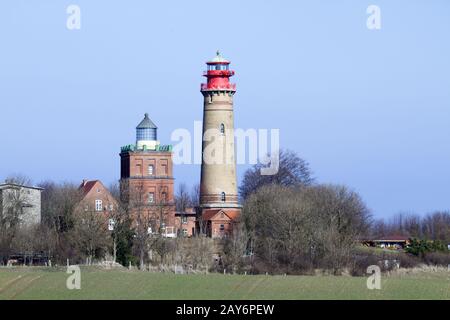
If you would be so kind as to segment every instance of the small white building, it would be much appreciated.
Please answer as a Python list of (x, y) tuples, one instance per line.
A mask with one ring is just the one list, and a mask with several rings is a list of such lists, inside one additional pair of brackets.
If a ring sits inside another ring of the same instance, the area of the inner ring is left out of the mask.
[(19, 216), (20, 224), (27, 226), (38, 224), (41, 222), (41, 193), (43, 189), (38, 187), (27, 186), (10, 183), (0, 184), (0, 209), (3, 216), (15, 210), (20, 212)]

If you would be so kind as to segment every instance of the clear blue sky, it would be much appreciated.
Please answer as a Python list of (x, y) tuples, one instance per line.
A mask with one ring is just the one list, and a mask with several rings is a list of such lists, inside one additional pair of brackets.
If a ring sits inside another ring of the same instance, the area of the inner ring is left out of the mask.
[[(170, 144), (170, 133), (177, 128), (193, 129), (193, 121), (202, 119), (202, 97), (199, 91), (204, 63), (219, 49), (232, 63), (238, 88), (235, 98), (235, 125), (241, 128), (280, 128), (281, 146), (294, 150), (309, 162), (319, 182), (346, 184), (358, 191), (377, 217), (387, 217), (399, 211), (413, 211), (422, 214), (435, 209), (450, 209), (450, 1), (446, 0), (260, 1), (181, 1), (1, 0), (0, 8), (0, 180), (13, 172), (30, 176), (36, 182), (47, 179), (74, 181), (98, 178), (107, 184), (119, 178), (119, 146), (135, 142), (135, 127), (146, 111), (159, 127), (159, 137), (162, 143)], [(180, 165), (175, 168), (176, 181), (193, 184), (199, 181), (199, 166)], [(66, 28), (66, 8), (71, 3), (81, 7), (81, 30), (71, 31)], [(381, 30), (368, 30), (366, 9), (371, 3), (381, 7)], [(247, 167), (239, 166), (240, 177)]]

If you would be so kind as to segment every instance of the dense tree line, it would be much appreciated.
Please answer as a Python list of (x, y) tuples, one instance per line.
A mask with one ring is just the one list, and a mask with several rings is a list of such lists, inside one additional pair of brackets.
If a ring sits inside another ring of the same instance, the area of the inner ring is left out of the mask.
[(260, 188), (266, 185), (271, 185), (271, 184), (283, 186), (307, 186), (313, 184), (314, 180), (308, 163), (292, 151), (288, 150), (280, 150), (278, 162), (278, 171), (272, 175), (267, 175), (261, 174), (261, 169), (265, 166), (262, 164), (256, 164), (245, 172), (242, 182), (239, 187), (239, 193), (242, 200), (246, 200), (248, 196), (255, 192)]
[[(261, 165), (256, 165), (247, 170), (239, 189), (243, 208), (242, 215), (233, 228), (234, 232), (221, 242), (214, 241), (200, 234), (190, 239), (168, 239), (150, 234), (148, 230), (157, 230), (164, 214), (164, 206), (157, 206), (151, 210), (147, 207), (142, 193), (138, 189), (131, 191), (126, 202), (120, 195), (118, 184), (114, 184), (109, 188), (118, 205), (113, 214), (114, 230), (107, 230), (107, 224), (94, 212), (78, 211), (77, 206), (82, 197), (77, 186), (69, 183), (44, 182), (39, 185), (44, 189), (42, 196), (42, 225), (26, 229), (20, 227), (20, 196), (8, 210), (0, 215), (0, 258), (4, 261), (12, 251), (27, 252), (44, 252), (56, 263), (65, 264), (67, 258), (73, 263), (97, 261), (108, 258), (127, 266), (131, 263), (141, 269), (149, 268), (149, 264), (158, 265), (183, 264), (194, 268), (235, 272), (272, 273), (286, 273), (293, 274), (309, 272), (315, 269), (325, 269), (337, 274), (346, 269), (359, 268), (357, 274), (369, 264), (377, 263), (383, 258), (358, 251), (359, 238), (401, 235), (416, 239), (408, 252), (413, 258), (405, 254), (398, 257), (405, 266), (412, 266), (420, 260), (428, 263), (445, 264), (448, 259), (448, 253), (437, 252), (450, 242), (450, 212), (434, 212), (423, 217), (412, 214), (400, 214), (387, 221), (379, 220), (373, 221), (370, 211), (357, 193), (346, 186), (318, 184), (312, 176), (308, 163), (291, 151), (281, 151), (278, 173), (271, 176), (260, 175)], [(175, 196), (176, 212), (198, 206), (199, 185), (190, 189), (184, 184), (180, 184)], [(130, 213), (131, 209), (134, 213), (133, 222)]]
[(275, 175), (265, 176), (260, 174), (261, 164), (255, 165), (246, 172), (240, 187), (240, 195), (244, 202), (243, 212), (238, 228), (239, 232), (227, 240), (225, 262), (232, 268), (243, 268), (255, 272), (298, 273), (307, 272), (316, 268), (328, 269), (337, 274), (349, 265), (357, 238), (368, 231), (371, 220), (370, 212), (358, 194), (344, 186), (317, 184), (312, 176), (308, 163), (293, 152), (283, 149), (280, 153), (279, 170)]
[(375, 221), (371, 230), (371, 236), (376, 237), (382, 237), (396, 235), (400, 235), (412, 238), (440, 241), (450, 244), (450, 211), (436, 211), (422, 216), (411, 213), (400, 213), (387, 220), (382, 219)]
[[(175, 263), (174, 256), (184, 256), (195, 265), (200, 261), (205, 262), (204, 254), (211, 251), (205, 248), (206, 242), (202, 240), (188, 245), (188, 249), (172, 240), (164, 238), (160, 232), (161, 222), (168, 211), (164, 205), (148, 206), (142, 186), (137, 185), (131, 190), (122, 190), (122, 197), (118, 184), (111, 185), (109, 189), (117, 205), (105, 215), (96, 211), (86, 209), (80, 205), (83, 195), (78, 185), (71, 183), (56, 183), (48, 180), (37, 185), (43, 189), (41, 195), (41, 224), (34, 226), (24, 226), (22, 209), (24, 204), (20, 192), (13, 193), (15, 199), (9, 199), (7, 210), (0, 210), (0, 264), (6, 264), (12, 254), (42, 254), (50, 258), (53, 265), (65, 265), (68, 259), (71, 264), (97, 263), (105, 260), (117, 262), (124, 266), (133, 265), (143, 269), (151, 262), (164, 263)], [(176, 197), (177, 208), (181, 211), (198, 203), (198, 187), (194, 187), (190, 192), (186, 185), (181, 184)], [(20, 177), (12, 177), (5, 181), (23, 185), (32, 185), (28, 179)], [(113, 231), (108, 229), (109, 218), (114, 221)], [(198, 245), (202, 251), (195, 255), (195, 249)], [(182, 249), (187, 252), (181, 254)]]
[(252, 250), (259, 264), (253, 267), (266, 269), (270, 271), (283, 271), (289, 273), (301, 272), (317, 268), (331, 269), (334, 273), (338, 273), (349, 264), (356, 239), (368, 230), (370, 219), (369, 211), (359, 196), (354, 192), (343, 186), (325, 185), (319, 185), (304, 187), (290, 187), (274, 185), (270, 185), (261, 188), (249, 197), (245, 204), (243, 212), (243, 222), (247, 229), (252, 242)]

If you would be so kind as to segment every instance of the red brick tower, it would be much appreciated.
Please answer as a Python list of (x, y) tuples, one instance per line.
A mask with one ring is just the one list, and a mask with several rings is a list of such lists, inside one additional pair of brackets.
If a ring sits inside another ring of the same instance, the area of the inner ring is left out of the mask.
[(176, 236), (175, 223), (174, 186), (172, 154), (172, 145), (161, 145), (157, 139), (157, 127), (149, 118), (147, 113), (145, 116), (141, 123), (136, 128), (136, 144), (122, 147), (120, 155), (121, 159), (121, 176), (120, 183), (122, 200), (128, 204), (130, 212), (135, 220), (137, 219), (145, 222), (149, 229), (149, 232), (160, 233), (167, 237), (172, 237)]

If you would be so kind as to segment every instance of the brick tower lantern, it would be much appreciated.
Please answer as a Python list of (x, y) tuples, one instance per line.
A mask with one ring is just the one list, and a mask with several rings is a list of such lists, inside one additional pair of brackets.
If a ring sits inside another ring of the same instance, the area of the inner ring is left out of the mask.
[(172, 145), (161, 145), (157, 139), (157, 127), (150, 119), (147, 113), (144, 118), (136, 128), (136, 143), (122, 147), (120, 155), (121, 159), (121, 177), (120, 181), (121, 197), (129, 206), (129, 211), (134, 221), (141, 220), (141, 224), (145, 223), (149, 231), (153, 233), (161, 233), (167, 237), (174, 237), (176, 234), (175, 225), (174, 185), (172, 155)]
[(238, 202), (234, 140), (233, 96), (236, 90), (235, 84), (230, 83), (229, 78), (234, 75), (234, 71), (228, 69), (230, 62), (224, 59), (218, 51), (216, 57), (207, 63), (207, 71), (203, 74), (207, 79), (207, 83), (201, 85), (201, 92), (204, 98), (202, 158), (200, 192), (200, 204), (199, 231), (205, 233), (214, 238), (221, 238), (227, 236), (231, 231), (233, 223), (240, 214), (241, 208)]

